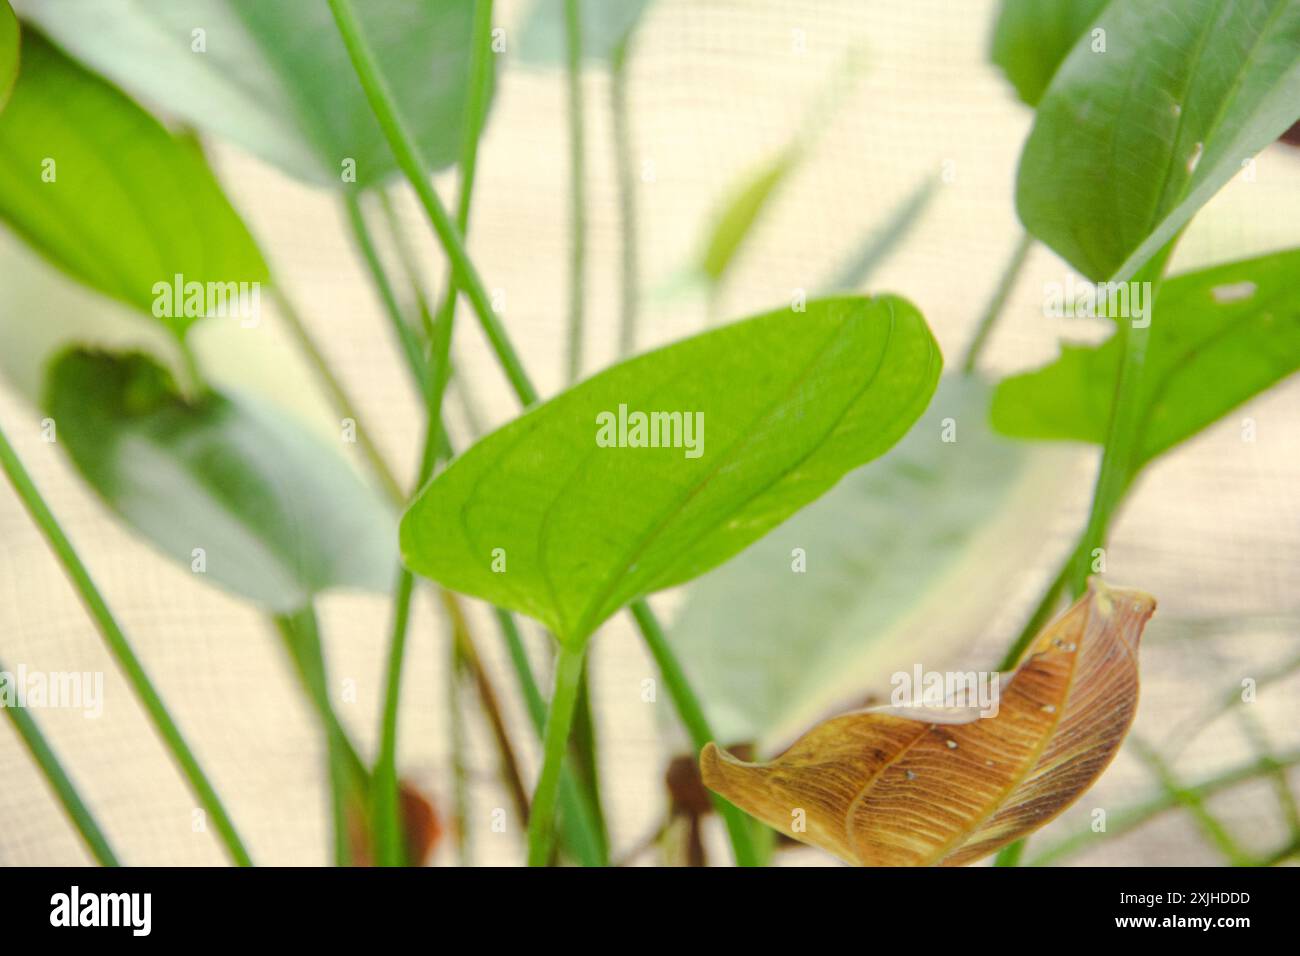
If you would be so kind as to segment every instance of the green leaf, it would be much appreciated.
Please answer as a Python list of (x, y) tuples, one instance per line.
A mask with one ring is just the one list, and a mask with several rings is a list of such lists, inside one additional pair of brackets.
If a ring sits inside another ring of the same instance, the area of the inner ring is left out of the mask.
[[(70, 275), (110, 296), (152, 314), (156, 283), (174, 284), (174, 276), (201, 283), (259, 283), (267, 280), (267, 268), (249, 233), (223, 193), (193, 140), (175, 137), (120, 92), (67, 58), (31, 29), (23, 31), (22, 70), (8, 107), (0, 115), (0, 215), (32, 246)], [(161, 318), (178, 337), (198, 318), (179, 306)]]
[(1177, 3), (1153, 3), (1148, 0), (1112, 0), (1097, 20), (1106, 33), (1106, 52), (1093, 52), (1091, 37), (1082, 37), (1061, 67), (1038, 108), (1036, 121), (1022, 156), (1017, 185), (1017, 208), (1025, 227), (1091, 280), (1127, 279), (1173, 237), (1249, 158), (1276, 138), (1300, 116), (1300, 5), (1293, 0), (1183, 0)]
[[(579, 6), (582, 29), (582, 53), (584, 61), (609, 62), (617, 56), (638, 25), (651, 0), (580, 0)], [(567, 46), (565, 26), (565, 0), (536, 0), (529, 12), (520, 36), (519, 57), (525, 63), (558, 67), (565, 62)]]
[(1097, 18), (1108, 0), (1002, 0), (992, 37), (991, 60), (1002, 70), (1022, 101), (1033, 108), (1038, 104), (1062, 61)]
[[(848, 470), (879, 456), (899, 439), (925, 408), (937, 380), (942, 357), (920, 313), (902, 298), (835, 298), (811, 302), (803, 314), (781, 309), (688, 339), (614, 366), (524, 415), (476, 444), (422, 492), (402, 519), (402, 552), (409, 567), (451, 588), (533, 616), (569, 645), (580, 645), (609, 615), (639, 596), (688, 581), (738, 552), (831, 488)], [(683, 412), (673, 447), (637, 447), (634, 413)], [(630, 427), (612, 435), (611, 418), (625, 419)], [(622, 447), (601, 447), (607, 439), (617, 439)]]
[[(396, 172), (396, 164), (369, 107), (325, 1), (189, 0), (180, 4), (140, 0), (39, 0), (25, 4), (22, 11), (67, 51), (132, 94), (205, 131), (230, 140), (290, 174), (317, 184), (341, 187), (344, 159), (355, 160), (358, 185), (376, 185)], [(384, 70), (385, 76), (425, 155), (436, 169), (452, 164), (458, 157), (469, 78), (473, 0), (414, 3), (407, 0), (370, 0), (356, 6), (364, 31)]]
[(7, 102), (19, 70), (19, 46), (20, 42), (18, 22), (7, 0), (0, 0), (0, 111)]
[(755, 741), (761, 753), (770, 753), (837, 706), (860, 706), (867, 691), (888, 690), (891, 674), (921, 661), (929, 671), (945, 666), (949, 654), (970, 644), (972, 623), (990, 622), (1006, 604), (1005, 582), (1044, 560), (1044, 528), (1056, 513), (1079, 456), (1066, 448), (1007, 440), (991, 432), (986, 421), (992, 388), (976, 378), (945, 377), (924, 416), (899, 444), (882, 458), (851, 473), (834, 489), (734, 559), (689, 586), (686, 601), (668, 634), (721, 742)]
[[(1183, 274), (1165, 281), (1155, 305), (1139, 401), (1144, 411), (1139, 425), (1133, 470), (1215, 422), (1236, 407), (1300, 368), (1300, 249)], [(1061, 357), (1050, 366), (1005, 380), (998, 386), (992, 409), (992, 422), (998, 430), (1016, 437), (1104, 443), (1121, 355), (1119, 343), (1113, 338), (1097, 347), (1064, 346)]]
[(205, 576), (236, 594), (281, 613), (300, 608), (317, 593), (337, 587), (387, 591), (396, 562), (394, 517), (338, 454), (299, 425), (254, 402), (209, 391), (192, 402), (180, 397), (169, 374), (147, 357), (72, 350), (55, 360), (48, 373), (45, 406), (55, 423), (57, 437), (84, 478), (125, 522), (174, 560), (193, 570), (197, 548), (203, 549)]

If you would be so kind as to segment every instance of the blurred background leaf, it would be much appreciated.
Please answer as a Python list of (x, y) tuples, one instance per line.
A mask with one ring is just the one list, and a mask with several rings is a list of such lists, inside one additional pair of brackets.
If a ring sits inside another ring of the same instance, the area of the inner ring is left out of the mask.
[[(19, 4), (20, 13), (43, 28), (55, 42), (141, 100), (210, 133), (232, 141), (293, 176), (321, 185), (342, 186), (343, 160), (355, 159), (358, 185), (377, 185), (396, 171), (396, 164), (365, 100), (327, 5), (322, 2), (265, 3), (260, 0), (188, 0), (184, 3), (154, 3), (143, 0), (41, 0)], [(412, 3), (407, 0), (369, 0), (357, 10), (368, 39), (428, 161), (440, 169), (457, 160), (469, 74), (473, 0)]]
[(1002, 0), (994, 27), (990, 56), (1014, 87), (1020, 99), (1031, 108), (1037, 105), (1062, 61), (1095, 20), (1108, 0)]
[(338, 454), (297, 423), (252, 400), (207, 391), (192, 402), (181, 397), (169, 373), (146, 356), (72, 350), (64, 354), (50, 368), (44, 408), (56, 423), (57, 437), (84, 478), (123, 520), (175, 561), (192, 568), (194, 548), (203, 548), (207, 577), (236, 594), (281, 613), (297, 610), (322, 591), (341, 588), (387, 591), (396, 566), (395, 519), (375, 493), (366, 488)]
[[(579, 0), (583, 59), (591, 61), (607, 62), (618, 56), (653, 0)], [(521, 61), (530, 64), (557, 67), (564, 66), (567, 46), (565, 28), (565, 0), (537, 0), (531, 8), (521, 30), (518, 54)]]
[[(123, 94), (63, 55), (33, 30), (23, 32), (21, 72), (9, 104), (0, 117), (0, 216), (46, 257), (77, 280), (152, 315), (157, 282), (171, 284), (178, 273), (188, 282), (264, 282), (267, 268), (249, 232), (225, 196), (193, 139), (173, 135)], [(176, 308), (162, 320), (179, 338), (196, 319)]]
[[(668, 636), (703, 701), (722, 742), (755, 741), (763, 754), (787, 744), (795, 733), (839, 705), (859, 705), (868, 693), (887, 688), (890, 673), (921, 661), (933, 670), (973, 639), (972, 629), (986, 626), (1006, 600), (1000, 584), (1025, 567), (1044, 562), (1043, 528), (1059, 508), (1063, 490), (1083, 456), (1065, 449), (1007, 440), (991, 432), (986, 422), (991, 387), (974, 377), (944, 377), (927, 412), (894, 450), (847, 476), (837, 487), (726, 564), (692, 584)], [(808, 573), (794, 573), (795, 548), (804, 552)], [(944, 442), (945, 421), (951, 419), (955, 441)]]

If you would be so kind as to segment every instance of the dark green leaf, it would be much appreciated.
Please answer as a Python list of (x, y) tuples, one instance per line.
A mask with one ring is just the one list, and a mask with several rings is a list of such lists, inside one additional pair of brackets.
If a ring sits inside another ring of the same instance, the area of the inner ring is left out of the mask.
[[(199, 129), (233, 141), (292, 175), (320, 184), (342, 186), (343, 161), (354, 160), (357, 184), (375, 185), (397, 171), (395, 162), (359, 85), (327, 4), (321, 0), (187, 0), (181, 3), (138, 0), (39, 0), (22, 7), (62, 47), (139, 98), (178, 116)], [(473, 0), (441, 0), (419, 3), (408, 0), (369, 0), (356, 4), (358, 17), (397, 100), (429, 162), (439, 169), (458, 159), (469, 75)]]
[(987, 422), (990, 386), (966, 376), (943, 379), (927, 411), (905, 438), (882, 458), (849, 474), (832, 490), (731, 561), (688, 586), (686, 602), (668, 635), (721, 741), (753, 741), (767, 754), (837, 706), (859, 706), (867, 692), (888, 689), (891, 674), (920, 660), (933, 670), (970, 641), (970, 623), (991, 620), (1006, 602), (1005, 582), (1044, 560), (1044, 528), (1054, 517), (1079, 455), (1061, 447), (1008, 440), (990, 432)]
[(1001, 68), (1023, 102), (1032, 107), (1037, 105), (1062, 61), (1096, 19), (1108, 0), (1002, 0), (993, 33), (991, 61)]
[[(177, 274), (187, 283), (246, 283), (249, 293), (267, 278), (267, 267), (246, 228), (225, 197), (193, 140), (175, 137), (120, 92), (68, 59), (32, 30), (23, 31), (22, 69), (8, 106), (0, 116), (0, 216), (52, 262), (77, 279), (125, 303), (155, 314), (156, 283), (174, 286)], [(160, 318), (179, 336), (199, 317), (185, 314), (183, 304), (172, 303)]]
[[(1239, 405), (1300, 368), (1300, 250), (1293, 250), (1180, 275), (1165, 282), (1155, 304), (1139, 402), (1145, 410), (1138, 429), (1135, 468), (1200, 431)], [(1059, 360), (1043, 369), (1006, 379), (997, 389), (992, 411), (993, 426), (1011, 436), (1104, 443), (1121, 355), (1118, 343), (1112, 339), (1098, 347), (1065, 347)]]
[(1258, 151), (1274, 140), (1300, 116), (1300, 3), (1290, 0), (1186, 0), (1155, 3), (1150, 0), (1113, 0), (1098, 18), (1105, 33), (1106, 52), (1094, 52), (1092, 38), (1082, 37), (1061, 67), (1038, 108), (1036, 121), (1022, 157), (1017, 186), (1017, 208), (1026, 227), (1086, 276), (1094, 280), (1127, 279), (1180, 231), (1197, 211)]
[(319, 592), (333, 588), (388, 589), (396, 562), (394, 518), (340, 456), (301, 426), (250, 400), (206, 392), (192, 402), (180, 397), (168, 372), (143, 355), (116, 356), (79, 350), (67, 352), (50, 367), (45, 406), (55, 423), (57, 437), (82, 475), (124, 521), (177, 562), (192, 569), (200, 547), (206, 576), (233, 592), (278, 612), (294, 611)]
[[(904, 299), (886, 297), (825, 299), (810, 303), (803, 314), (784, 309), (732, 324), (616, 365), (528, 413), (479, 442), (420, 494), (402, 521), (402, 551), (409, 567), (449, 587), (534, 616), (565, 642), (579, 645), (605, 619), (638, 596), (685, 582), (732, 556), (831, 488), (846, 472), (880, 455), (897, 441), (923, 411), (934, 389), (942, 360), (922, 316)], [(637, 447), (634, 414), (681, 412), (678, 429), (657, 447)], [(610, 438), (620, 447), (601, 447)]]

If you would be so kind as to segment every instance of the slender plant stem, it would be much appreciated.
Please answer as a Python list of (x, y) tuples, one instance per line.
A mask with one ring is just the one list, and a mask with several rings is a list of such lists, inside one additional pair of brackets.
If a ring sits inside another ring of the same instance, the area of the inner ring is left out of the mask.
[(361, 31), (350, 0), (329, 0), (336, 23), (373, 112), (399, 165), (413, 188), (451, 262), (458, 286), (468, 299), (513, 388), (530, 405), (539, 397), (493, 311), (485, 285), (469, 257), (459, 231), (433, 189), (428, 176), (429, 164), (398, 112), (395, 99), (380, 71), (367, 41)]
[(1175, 237), (1134, 275), (1134, 281), (1151, 283), (1151, 313), (1144, 325), (1139, 326), (1126, 319), (1117, 320), (1117, 336), (1122, 357), (1116, 384), (1106, 439), (1086, 529), (1075, 556), (1068, 583), (1073, 595), (1077, 597), (1085, 591), (1093, 550), (1105, 546), (1111, 522), (1136, 471), (1139, 436), (1143, 410), (1140, 393), (1157, 296), (1164, 270), (1176, 242)]
[[(99, 825), (28, 710), (15, 699), (15, 705), (2, 707), (45, 779), (94, 858), (101, 866), (116, 867), (121, 865)], [(0, 697), (5, 696), (5, 685), (9, 679), (4, 665), (0, 662)]]
[(363, 806), (369, 790), (369, 773), (337, 716), (330, 699), (328, 677), (315, 607), (309, 604), (295, 613), (273, 616), (273, 622), (282, 638), (316, 712), (325, 735), (331, 792), (336, 866), (349, 866), (353, 864), (348, 813), (349, 806)]
[(1187, 811), (1229, 864), (1235, 866), (1250, 865), (1252, 858), (1245, 852), (1222, 824), (1206, 810), (1202, 796), (1183, 785), (1172, 770), (1159, 754), (1136, 735), (1131, 735), (1128, 742), (1131, 749), (1155, 776), (1162, 790)]
[[(1142, 411), (1139, 396), (1152, 316), (1148, 316), (1147, 325), (1139, 327), (1122, 317), (1118, 318), (1116, 335), (1122, 351), (1121, 365), (1117, 379), (1107, 435), (1087, 523), (1062, 580), (1058, 578), (1052, 589), (1068, 588), (1076, 600), (1086, 589), (1094, 549), (1105, 547), (1111, 521), (1134, 477), (1136, 448)], [(1141, 267), (1133, 278), (1136, 282), (1150, 282), (1152, 291), (1149, 300), (1153, 305), (1169, 258), (1177, 241), (1176, 237)], [(1022, 839), (1006, 848), (998, 855), (1002, 865), (1014, 865), (1023, 851)], [(1049, 604), (1049, 596), (1045, 596), (1039, 611)], [(1027, 642), (1033, 638), (1022, 633), (1020, 640)]]
[[(359, 79), (392, 151), (430, 219), (430, 224), (451, 261), (456, 280), (468, 298), (504, 372), (522, 405), (526, 407), (538, 401), (538, 395), (505, 331), (494, 315), (484, 284), (469, 257), (460, 234), (429, 183), (421, 152), (398, 114), (396, 104), (361, 32), (349, 0), (328, 0)], [(723, 813), (738, 861), (747, 866), (756, 859), (746, 819), (739, 810), (726, 803)], [(693, 739), (713, 739), (701, 710), (683, 676), (673, 696), (683, 722), (694, 726)], [(644, 638), (650, 643), (662, 633), (648, 605), (638, 601), (631, 606)], [(665, 641), (660, 641), (657, 649), (651, 648), (657, 660), (672, 664), (678, 674), (682, 673)], [(684, 709), (694, 704), (694, 712), (689, 719)], [(535, 800), (532, 820), (539, 818)]]
[[(566, 842), (584, 866), (598, 867), (608, 865), (607, 848), (601, 837), (593, 796), (583, 788), (567, 763), (561, 768), (560, 784), (561, 826)], [(532, 723), (539, 737), (544, 737), (547, 705), (534, 677), (517, 625), (512, 615), (500, 608), (493, 608)]]
[(586, 218), (585, 169), (585, 137), (581, 75), (582, 43), (582, 26), (579, 0), (565, 0), (566, 76), (567, 110), (569, 138), (569, 174), (570, 226), (568, 341), (566, 382), (573, 383), (580, 377), (583, 365), (585, 302)]
[[(376, 768), (375, 825), (380, 860), (386, 864), (400, 864), (402, 852), (399, 827), (400, 807), (396, 768), (396, 738), (402, 668), (414, 581), (411, 572), (403, 566), (398, 572), (379, 758)], [(448, 296), (449, 305), (434, 322), (427, 369), (412, 336), (404, 341), (413, 375), (424, 386), (427, 420), (420, 465), (415, 488), (417, 492), (433, 474), (437, 451), (446, 437), (442, 427), (442, 405), (450, 370), (450, 349), (455, 311), (453, 296)], [(467, 121), (462, 159), (462, 208), (468, 216), (469, 200), (484, 98), (478, 97), (471, 103)], [(486, 85), (485, 58), (490, 56), (491, 5), (480, 4), (475, 19), (474, 57), (476, 64), (471, 92)], [(410, 332), (390, 291), (385, 300), (392, 303), (396, 325)], [(370, 266), (377, 277), (384, 274), (376, 256)], [(426, 178), (421, 180), (427, 192), (436, 198)]]
[(363, 425), (360, 415), (338, 377), (333, 372), (324, 355), (315, 342), (292, 303), (278, 285), (273, 283), (272, 287), (281, 315), (300, 349), (312, 368), (337, 414), (354, 422), (358, 441), (376, 479), (391, 500), (401, 501), (404, 497), (401, 487), (372, 438), (369, 429)]
[(1019, 865), (1026, 845), (1026, 839), (1020, 839), (1003, 847), (995, 857), (994, 866), (1001, 867), (1014, 867)]
[(1065, 562), (1052, 583), (1045, 592), (1015, 641), (1006, 653), (999, 666), (999, 670), (1006, 671), (1012, 669), (1018, 664), (1026, 649), (1051, 618), (1056, 608), (1065, 585), (1067, 576), (1072, 566), (1073, 551)]
[[(1271, 777), (1280, 812), (1287, 824), (1292, 840), (1300, 840), (1300, 805), (1286, 773), (1282, 768), (1276, 767)], [(1238, 721), (1247, 737), (1250, 739), (1257, 756), (1276, 764), (1276, 756), (1263, 723), (1256, 715), (1248, 710), (1239, 710)]]
[(454, 818), (453, 832), (458, 854), (458, 865), (472, 867), (474, 858), (474, 844), (471, 836), (470, 803), (467, 753), (468, 743), (466, 732), (461, 683), (464, 667), (457, 643), (453, 639), (448, 641), (448, 697), (451, 738)]
[(1027, 260), (1034, 243), (1033, 237), (1026, 231), (1018, 239), (1011, 256), (977, 326), (975, 334), (965, 354), (961, 367), (963, 374), (970, 374), (974, 372), (980, 354), (985, 346), (993, 328), (1002, 313)]
[(421, 329), (426, 339), (431, 342), (433, 337), (433, 313), (429, 306), (419, 279), (421, 272), (414, 253), (410, 246), (388, 192), (380, 190), (378, 194), (381, 209), (400, 262), (410, 285), (416, 304)]
[(427, 396), (431, 387), (421, 345), (413, 329), (406, 320), (382, 265), (362, 209), (358, 191), (346, 190), (342, 195), (348, 221), (356, 244), (367, 266), (373, 282), (384, 306), (384, 312), (387, 317), (404, 355), (415, 385), (421, 396)]
[[(1140, 804), (1109, 813), (1106, 831), (1100, 833), (1087, 826), (1062, 839), (1028, 860), (1026, 866), (1042, 866), (1054, 864), (1084, 850), (1092, 848), (1100, 841), (1117, 838), (1143, 825), (1162, 813), (1180, 806), (1179, 796), (1163, 789), (1159, 795)], [(1275, 773), (1280, 768), (1288, 768), (1300, 764), (1300, 750), (1279, 754), (1276, 759), (1260, 760), (1234, 768), (1200, 782), (1184, 786), (1183, 792), (1204, 799), (1242, 783)]]
[(632, 354), (636, 349), (639, 292), (637, 214), (637, 181), (628, 93), (629, 63), (632, 39), (628, 36), (616, 49), (612, 58), (610, 87), (613, 146), (615, 158), (620, 214), (621, 249), (620, 318), (619, 352), (623, 357)]
[(402, 671), (414, 581), (411, 573), (402, 566), (398, 572), (386, 670), (384, 702), (382, 711), (380, 743), (374, 770), (374, 833), (377, 863), (382, 866), (401, 866), (406, 862), (401, 839), (399, 788), (396, 766), (397, 736)]
[(542, 766), (534, 792), (528, 824), (528, 866), (544, 866), (550, 858), (554, 829), (552, 824), (559, 790), (561, 768), (568, 748), (568, 740), (582, 672), (584, 648), (560, 645), (556, 660), (555, 685), (545, 726)]
[(38, 491), (5, 435), (0, 428), (0, 464), (19, 497), (65, 570), (105, 642), (202, 806), (210, 817), (232, 860), (242, 866), (252, 865), (252, 861), (220, 799), (174, 721), (126, 637), (68, 538)]
[[(672, 653), (661, 627), (647, 603), (642, 600), (633, 603), (629, 608), (644, 636), (695, 749), (699, 751), (709, 742), (716, 741), (716, 737), (709, 725), (701, 704), (690, 685), (680, 664)], [(758, 866), (761, 858), (755, 843), (748, 816), (740, 809), (716, 794), (711, 793), (710, 797), (725, 823), (732, 845), (737, 866)]]
[(473, 678), (483, 708), (496, 741), (502, 765), (502, 775), (520, 818), (527, 821), (529, 814), (529, 799), (499, 703), (468, 630), (463, 612), (456, 597), (449, 592), (441, 591), (443, 602), (450, 620), (453, 640), (457, 647), (458, 657)]

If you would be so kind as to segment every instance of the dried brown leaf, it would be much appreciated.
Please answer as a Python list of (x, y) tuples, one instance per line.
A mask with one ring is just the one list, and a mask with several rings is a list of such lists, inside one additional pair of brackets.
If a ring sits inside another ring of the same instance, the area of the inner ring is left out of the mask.
[(1154, 612), (1155, 598), (1136, 590), (1110, 588), (1093, 579), (1085, 596), (1037, 636), (1009, 680), (1003, 680), (997, 715), (983, 719), (972, 710), (957, 718), (917, 720), (892, 707), (847, 713), (818, 724), (778, 758), (768, 763), (745, 763), (709, 743), (700, 756), (705, 785), (775, 829), (861, 866), (960, 865), (977, 860), (1049, 822), (1084, 792), (1110, 763), (1132, 721), (1138, 698), (1137, 649), (1144, 626)]

